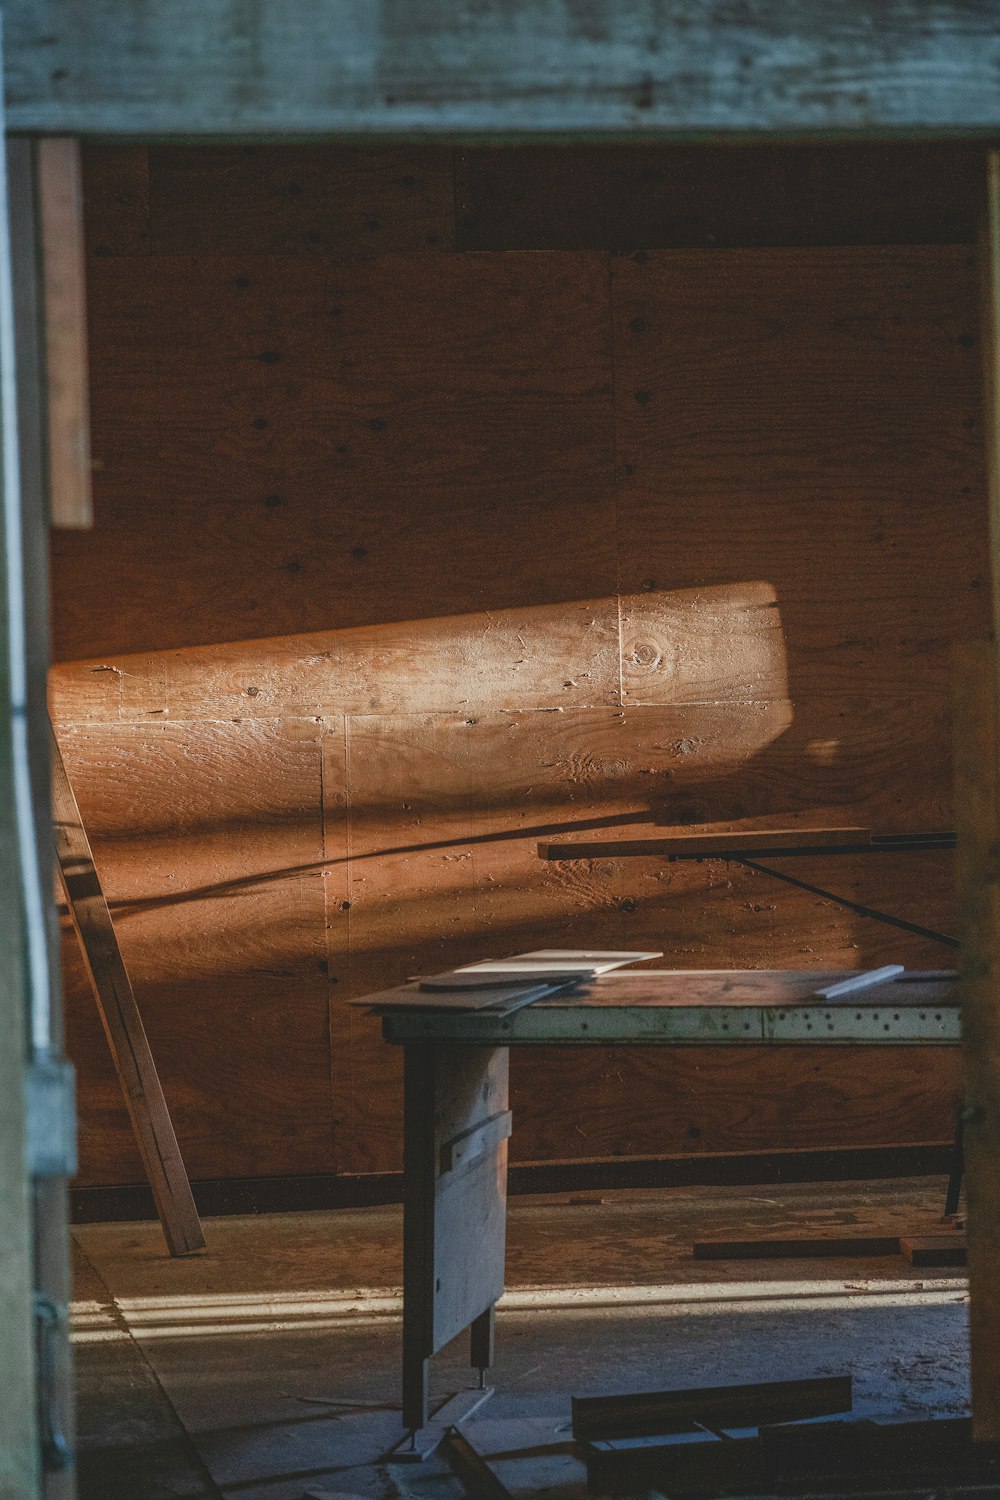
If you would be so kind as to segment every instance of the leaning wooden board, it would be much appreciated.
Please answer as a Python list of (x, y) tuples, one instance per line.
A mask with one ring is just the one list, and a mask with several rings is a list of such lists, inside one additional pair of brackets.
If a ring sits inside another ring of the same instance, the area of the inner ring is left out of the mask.
[(124, 963), (81, 816), (54, 731), (51, 736), (53, 818), (57, 862), (70, 913), (133, 1127), (134, 1134), (171, 1255), (180, 1256), (204, 1249), (205, 1239), (188, 1178), (134, 994)]

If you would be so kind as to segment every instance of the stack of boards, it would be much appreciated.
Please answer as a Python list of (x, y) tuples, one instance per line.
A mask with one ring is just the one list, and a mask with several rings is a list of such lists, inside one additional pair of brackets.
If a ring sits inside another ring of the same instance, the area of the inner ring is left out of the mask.
[(501, 959), (490, 959), (432, 976), (419, 978), (404, 986), (351, 1002), (379, 1012), (398, 1010), (450, 1011), (469, 1012), (483, 1010), (506, 1014), (539, 1000), (547, 999), (601, 974), (641, 961), (663, 957), (660, 952), (622, 952), (553, 949), (533, 951)]

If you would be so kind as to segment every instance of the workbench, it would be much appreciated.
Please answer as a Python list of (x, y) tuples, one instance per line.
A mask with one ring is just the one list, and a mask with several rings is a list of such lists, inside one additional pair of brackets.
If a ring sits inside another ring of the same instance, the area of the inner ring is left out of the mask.
[(957, 979), (951, 972), (909, 972), (834, 999), (819, 999), (816, 993), (853, 978), (845, 971), (714, 970), (710, 971), (620, 970), (598, 976), (512, 1012), (451, 1009), (416, 1005), (416, 983), (364, 998), (364, 1003), (381, 1016), (384, 1040), (404, 1048), (404, 1261), (403, 1424), (413, 1431), (424, 1426), (428, 1412), (428, 1368), (431, 1357), (466, 1328), (471, 1328), (471, 1364), (482, 1372), (492, 1363), (494, 1308), (504, 1289), (507, 1145), (512, 1126), (508, 1093), (509, 1048), (518, 1046), (889, 1045), (937, 1045), (960, 1042)]

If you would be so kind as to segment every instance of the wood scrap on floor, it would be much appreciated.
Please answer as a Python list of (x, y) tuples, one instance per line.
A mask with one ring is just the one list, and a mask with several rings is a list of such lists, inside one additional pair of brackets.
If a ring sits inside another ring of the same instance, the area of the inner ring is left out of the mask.
[(961, 1232), (948, 1234), (915, 1236), (901, 1236), (899, 1242), (900, 1252), (913, 1267), (943, 1267), (966, 1266), (967, 1256), (965, 1233)]
[(965, 1236), (961, 1231), (936, 1235), (870, 1235), (844, 1236), (840, 1235), (730, 1240), (726, 1239), (697, 1241), (691, 1246), (694, 1260), (776, 1260), (810, 1258), (877, 1258), (901, 1255), (911, 1265), (920, 1267), (943, 1266), (962, 1266), (966, 1264)]
[[(876, 1492), (947, 1483), (950, 1489), (996, 1484), (1000, 1479), (1000, 1444), (974, 1442), (969, 1418), (936, 1418), (902, 1422), (840, 1415), (853, 1407), (850, 1376), (804, 1381), (573, 1399), (573, 1430), (586, 1462), (589, 1490), (593, 1493), (622, 1495), (651, 1490), (678, 1497), (872, 1490)], [(816, 1419), (835, 1414), (833, 1421)]]
[(615, 1439), (679, 1432), (700, 1426), (704, 1428), (757, 1426), (765, 1422), (784, 1422), (850, 1411), (853, 1403), (852, 1378), (848, 1375), (800, 1380), (720, 1387), (688, 1388), (631, 1394), (572, 1398), (572, 1432), (577, 1440)]
[(869, 1235), (735, 1240), (704, 1240), (695, 1242), (692, 1247), (693, 1258), (698, 1260), (826, 1258), (895, 1256), (900, 1253), (899, 1236), (873, 1236)]

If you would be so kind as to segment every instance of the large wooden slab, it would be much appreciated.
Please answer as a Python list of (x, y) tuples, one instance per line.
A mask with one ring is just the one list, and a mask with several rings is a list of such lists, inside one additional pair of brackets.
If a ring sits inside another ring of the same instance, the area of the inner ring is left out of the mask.
[(6, 34), (6, 83), (10, 129), (127, 135), (284, 136), (319, 134), (464, 137), (544, 135), (762, 137), (769, 135), (990, 134), (1000, 119), (995, 83), (1000, 50), (991, 10), (958, 0), (891, 0), (874, 26), (871, 9), (857, 2), (832, 9), (821, 0), (804, 0), (792, 11), (778, 0), (756, 0), (748, 10), (707, 9), (697, 0), (681, 0), (662, 11), (642, 0), (585, 10), (514, 0), (498, 10), (464, 0), (446, 7), (429, 0), (374, 11), (340, 0), (270, 0), (243, 14), (220, 0), (172, 0), (123, 24), (115, 0), (12, 0)]
[[(50, 679), (54, 714), (78, 722), (149, 722), (168, 717), (183, 719), (385, 714), (553, 711), (619, 702), (618, 611), (613, 596), (553, 605), (453, 614), (376, 625), (275, 636), (174, 650), (122, 654), (115, 652), (54, 666)], [(178, 627), (202, 614), (204, 635), (226, 631), (223, 603), (203, 598), (178, 603)], [(83, 559), (78, 555), (62, 578), (62, 588), (75, 591)], [(277, 614), (291, 611), (295, 602), (276, 585), (271, 604)], [(116, 628), (100, 613), (101, 628), (111, 634)]]

